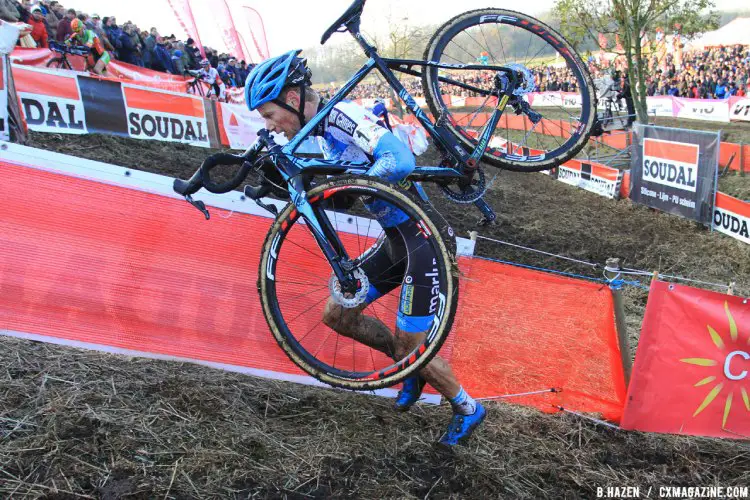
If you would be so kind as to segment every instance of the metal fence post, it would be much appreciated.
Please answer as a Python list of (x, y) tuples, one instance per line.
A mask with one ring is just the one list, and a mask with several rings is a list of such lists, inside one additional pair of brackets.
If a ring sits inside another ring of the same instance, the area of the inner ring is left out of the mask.
[(613, 281), (620, 275), (620, 259), (616, 258), (610, 258), (606, 260), (605, 273), (609, 281), (615, 309), (615, 322), (626, 387), (628, 387), (630, 381), (632, 369), (632, 363), (627, 333), (625, 312), (621, 287), (619, 286), (613, 286)]

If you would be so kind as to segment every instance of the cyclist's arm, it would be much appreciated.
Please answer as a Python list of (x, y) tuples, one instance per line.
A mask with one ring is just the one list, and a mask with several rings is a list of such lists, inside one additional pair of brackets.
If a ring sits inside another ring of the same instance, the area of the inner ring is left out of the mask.
[(354, 142), (360, 148), (375, 159), (374, 165), (368, 170), (367, 175), (383, 178), (393, 182), (397, 182), (404, 179), (410, 175), (416, 166), (415, 158), (410, 149), (391, 132), (376, 123), (367, 121), (359, 124), (354, 133)]

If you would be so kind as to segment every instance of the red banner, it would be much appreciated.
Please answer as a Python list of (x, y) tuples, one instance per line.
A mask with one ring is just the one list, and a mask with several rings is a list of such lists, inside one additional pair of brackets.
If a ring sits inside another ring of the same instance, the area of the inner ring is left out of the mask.
[[(186, 92), (188, 78), (183, 76), (160, 72), (115, 60), (113, 60), (108, 66), (108, 71), (113, 78), (124, 83), (131, 83), (177, 92)], [(57, 55), (48, 49), (34, 49), (16, 48), (10, 56), (11, 62), (17, 65), (30, 66), (45, 68), (47, 63)], [(83, 57), (69, 55), (68, 59), (74, 71), (85, 72), (85, 62)], [(50, 68), (50, 71), (56, 71), (62, 75), (71, 74), (68, 70)]]
[(750, 438), (750, 305), (746, 299), (664, 282), (654, 282), (651, 287), (634, 366), (622, 427), (628, 429), (656, 432), (737, 438)]
[(225, 44), (230, 54), (235, 57), (248, 61), (249, 59), (246, 55), (243, 49), (238, 31), (235, 26), (229, 6), (226, 0), (222, 0), (212, 3), (216, 8), (214, 12), (216, 22), (222, 35)]
[(270, 55), (264, 24), (262, 18), (256, 9), (246, 6), (243, 7), (245, 13), (249, 29), (258, 57), (258, 62), (268, 59)]
[(188, 36), (193, 39), (203, 57), (205, 57), (205, 51), (200, 40), (197, 28), (190, 4), (188, 0), (167, 0), (170, 6), (171, 6), (178, 21), (185, 31)]

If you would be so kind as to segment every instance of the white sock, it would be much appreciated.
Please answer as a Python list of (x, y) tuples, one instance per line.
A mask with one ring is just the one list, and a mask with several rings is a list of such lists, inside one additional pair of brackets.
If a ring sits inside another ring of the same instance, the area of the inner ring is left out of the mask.
[(453, 408), (454, 412), (464, 415), (472, 415), (476, 410), (476, 401), (470, 396), (466, 392), (461, 386), (458, 394), (449, 400)]

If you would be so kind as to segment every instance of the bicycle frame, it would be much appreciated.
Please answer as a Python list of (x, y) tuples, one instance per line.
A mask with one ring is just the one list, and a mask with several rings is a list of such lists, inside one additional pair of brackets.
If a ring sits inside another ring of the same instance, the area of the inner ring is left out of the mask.
[[(376, 49), (364, 40), (357, 28), (351, 32), (370, 59), (290, 141), (284, 146), (275, 145), (269, 149), (269, 154), (274, 160), (289, 189), (290, 198), (305, 221), (340, 282), (344, 284), (350, 281), (340, 264), (341, 258), (350, 259), (324, 213), (317, 213), (306, 200), (307, 183), (304, 174), (333, 175), (345, 173), (366, 174), (372, 163), (300, 158), (293, 154), (328, 115), (334, 106), (343, 100), (356, 85), (375, 69), (383, 76), (402, 101), (436, 142), (443, 153), (449, 155), (458, 168), (447, 166), (417, 166), (408, 179), (429, 181), (470, 179), (476, 171), (476, 165), (488, 147), (490, 139), (511, 96), (497, 89), (498, 102), (473, 151), (467, 152), (448, 129), (440, 124), (440, 116), (434, 124), (390, 69), (415, 74), (413, 66), (430, 67), (448, 69), (464, 69), (493, 70), (510, 74), (514, 83), (516, 79), (511, 69), (500, 66), (456, 65), (433, 62), (402, 59), (386, 59), (379, 56)], [(441, 81), (448, 81), (489, 96), (494, 92), (476, 88), (444, 77), (439, 77)], [(479, 207), (486, 215), (485, 207), (491, 214), (491, 209), (481, 200)]]

